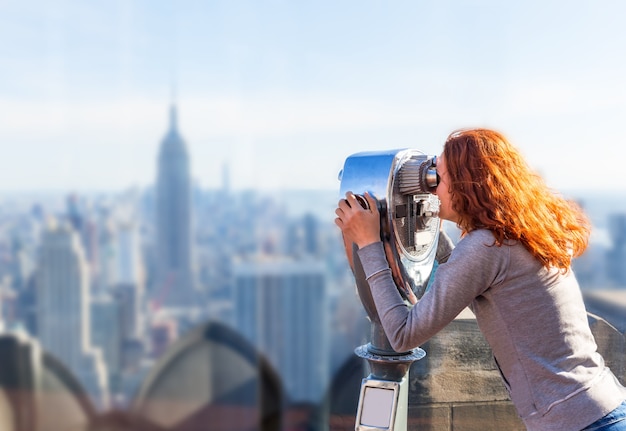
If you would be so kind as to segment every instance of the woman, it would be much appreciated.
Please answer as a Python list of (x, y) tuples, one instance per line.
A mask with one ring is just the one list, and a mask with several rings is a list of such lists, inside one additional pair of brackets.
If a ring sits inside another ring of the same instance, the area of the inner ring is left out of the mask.
[(626, 391), (607, 367), (599, 354), (587, 321), (586, 311), (578, 284), (570, 267), (572, 258), (583, 254), (588, 242), (590, 224), (577, 206), (550, 191), (541, 178), (530, 169), (519, 152), (499, 132), (483, 129), (460, 130), (449, 135), (437, 164), (439, 183), (434, 192), (440, 200), (440, 218), (454, 222), (461, 229), (462, 237), (455, 249), (442, 232), (437, 254), (438, 266), (431, 287), (414, 307), (405, 303), (395, 287), (380, 237), (379, 215), (375, 198), (365, 193), (370, 209), (364, 209), (351, 191), (338, 204), (335, 221), (346, 239), (355, 243), (385, 332), (395, 350), (406, 351), (421, 345), (452, 321), (468, 305), (476, 316), (477, 323), (491, 347), (505, 385), (520, 416), (529, 430), (626, 430)]

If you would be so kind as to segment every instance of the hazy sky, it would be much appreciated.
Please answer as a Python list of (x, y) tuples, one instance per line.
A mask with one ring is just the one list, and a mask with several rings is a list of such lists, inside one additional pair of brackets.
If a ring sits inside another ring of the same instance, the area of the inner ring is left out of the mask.
[(266, 1), (0, 0), (0, 190), (115, 190), (154, 183), (158, 145), (168, 129), (168, 107), (174, 98), (178, 108), (180, 129), (191, 153), (193, 175), (203, 187), (219, 187), (224, 164), (229, 164), (232, 188), (339, 188), (337, 175), (346, 157), (359, 151), (411, 148), (438, 155), (447, 134), (460, 127), (483, 126), (494, 128), (508, 135), (555, 189), (626, 189), (626, 158), (622, 149), (626, 142), (626, 34), (624, 1), (420, 1), (318, 0)]

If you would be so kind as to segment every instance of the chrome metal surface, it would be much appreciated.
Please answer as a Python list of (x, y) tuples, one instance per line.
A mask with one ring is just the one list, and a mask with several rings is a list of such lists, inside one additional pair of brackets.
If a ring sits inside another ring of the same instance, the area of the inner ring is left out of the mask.
[[(431, 192), (436, 184), (435, 157), (426, 155), (414, 149), (402, 149), (386, 151), (357, 153), (347, 158), (340, 174), (340, 193), (343, 198), (348, 190), (358, 195), (368, 191), (376, 198), (381, 216), (381, 235), (394, 280), (398, 289), (404, 298), (413, 303), (424, 294), (433, 267), (439, 230), (439, 200)], [(345, 244), (347, 257), (354, 272), (351, 244)]]

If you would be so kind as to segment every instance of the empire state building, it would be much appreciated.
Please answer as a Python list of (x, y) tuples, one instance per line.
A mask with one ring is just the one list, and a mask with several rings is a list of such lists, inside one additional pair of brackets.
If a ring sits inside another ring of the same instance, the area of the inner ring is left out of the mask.
[(168, 132), (161, 143), (158, 159), (158, 168), (156, 194), (157, 266), (156, 271), (156, 299), (160, 305), (177, 307), (193, 305), (197, 297), (192, 274), (191, 205), (191, 184), (189, 155), (186, 144), (178, 131), (176, 106), (172, 105), (170, 109), (170, 123)]

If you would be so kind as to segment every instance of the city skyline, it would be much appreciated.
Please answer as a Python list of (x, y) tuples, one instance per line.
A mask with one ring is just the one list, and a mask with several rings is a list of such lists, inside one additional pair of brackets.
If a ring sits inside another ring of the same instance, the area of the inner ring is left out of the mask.
[(180, 125), (193, 155), (192, 178), (202, 187), (219, 187), (224, 164), (229, 166), (232, 189), (338, 189), (337, 175), (346, 157), (358, 151), (412, 148), (437, 155), (447, 134), (459, 127), (484, 126), (501, 130), (523, 151), (530, 163), (556, 189), (626, 190), (626, 173), (614, 151), (626, 138), (621, 122), (626, 112), (626, 60), (617, 54), (626, 41), (620, 18), (626, 11), (622, 2), (531, 2), (507, 4), (491, 0), (472, 4), (400, 2), (384, 6), (374, 2), (257, 3), (199, 2), (70, 2), (8, 2), (0, 6), (0, 61), (6, 77), (0, 85), (0, 143), (6, 155), (0, 161), (0, 188), (1, 192), (113, 190), (153, 185), (157, 169), (148, 154), (156, 154), (170, 102), (178, 105)]

